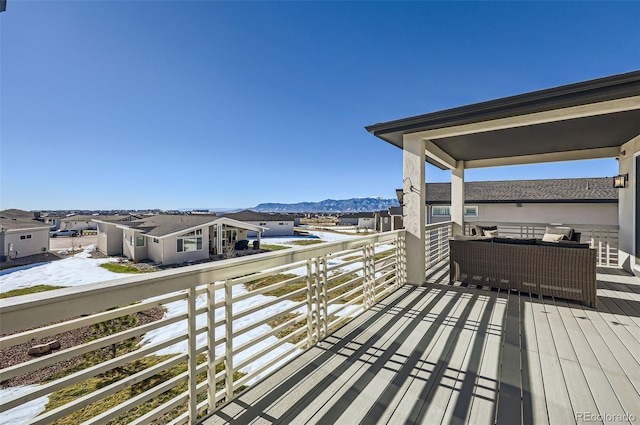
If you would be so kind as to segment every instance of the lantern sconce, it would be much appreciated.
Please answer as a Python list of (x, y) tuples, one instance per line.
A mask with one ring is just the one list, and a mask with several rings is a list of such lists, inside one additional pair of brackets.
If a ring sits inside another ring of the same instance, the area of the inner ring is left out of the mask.
[(613, 187), (616, 188), (627, 188), (628, 174), (621, 174), (613, 177)]

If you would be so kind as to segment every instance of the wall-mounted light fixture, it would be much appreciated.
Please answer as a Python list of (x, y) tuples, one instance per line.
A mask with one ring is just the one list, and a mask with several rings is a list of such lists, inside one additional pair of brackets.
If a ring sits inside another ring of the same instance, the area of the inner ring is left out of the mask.
[(621, 174), (613, 177), (613, 187), (616, 188), (626, 188), (628, 179), (628, 174)]
[(403, 194), (407, 194), (412, 192), (415, 193), (419, 193), (419, 189), (417, 187), (413, 186), (412, 182), (410, 178), (404, 178), (403, 181), (404, 191), (403, 189)]

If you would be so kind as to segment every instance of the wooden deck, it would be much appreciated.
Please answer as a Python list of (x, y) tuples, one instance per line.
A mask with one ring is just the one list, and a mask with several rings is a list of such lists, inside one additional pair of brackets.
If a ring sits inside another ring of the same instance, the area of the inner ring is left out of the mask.
[(422, 287), (406, 286), (220, 409), (203, 424), (233, 423), (406, 424), (521, 424), (640, 423), (640, 280), (616, 269), (598, 269), (598, 308), (594, 309), (573, 302), (481, 288), (443, 285), (449, 271), (443, 266), (429, 277), (430, 285)]

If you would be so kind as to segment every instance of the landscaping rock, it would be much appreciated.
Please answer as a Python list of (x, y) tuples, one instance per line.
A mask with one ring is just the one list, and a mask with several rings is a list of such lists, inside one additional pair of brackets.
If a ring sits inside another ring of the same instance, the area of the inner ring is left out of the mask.
[(27, 354), (31, 356), (35, 356), (49, 353), (51, 350), (51, 348), (49, 344), (38, 344), (40, 345), (36, 345), (29, 348)]
[(52, 340), (47, 343), (49, 346), (51, 350), (59, 350), (61, 347), (61, 343), (57, 340)]

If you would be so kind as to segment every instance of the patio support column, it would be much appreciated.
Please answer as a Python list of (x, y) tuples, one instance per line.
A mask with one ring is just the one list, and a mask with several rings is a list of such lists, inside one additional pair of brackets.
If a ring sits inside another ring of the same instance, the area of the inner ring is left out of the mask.
[(217, 238), (216, 243), (217, 253), (219, 254), (223, 254), (223, 250), (222, 243), (223, 235), (222, 230), (223, 226), (220, 222), (216, 224), (217, 228)]
[(452, 169), (451, 180), (452, 178), (451, 189), (451, 219), (453, 223), (452, 230), (453, 235), (464, 235), (464, 204), (465, 198), (464, 175), (464, 161), (456, 161), (456, 169)]
[(618, 256), (619, 266), (630, 272), (640, 276), (640, 182), (638, 178), (640, 174), (640, 134), (621, 146), (618, 158), (619, 164), (619, 173), (628, 175), (627, 187), (618, 189)]
[(425, 281), (425, 205), (426, 201), (425, 186), (425, 142), (419, 138), (412, 138), (405, 136), (403, 140), (403, 219), (406, 232), (406, 282), (415, 285), (422, 285)]

